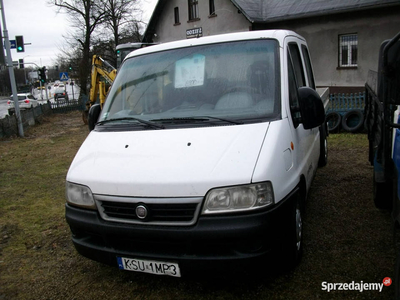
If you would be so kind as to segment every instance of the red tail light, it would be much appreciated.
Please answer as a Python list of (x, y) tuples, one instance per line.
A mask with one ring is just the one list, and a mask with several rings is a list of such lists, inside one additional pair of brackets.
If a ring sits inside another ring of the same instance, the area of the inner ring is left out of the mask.
[(27, 99), (23, 101), (27, 104), (28, 104), (31, 102)]
[(8, 99), (7, 104), (11, 104), (11, 101), (9, 100)]

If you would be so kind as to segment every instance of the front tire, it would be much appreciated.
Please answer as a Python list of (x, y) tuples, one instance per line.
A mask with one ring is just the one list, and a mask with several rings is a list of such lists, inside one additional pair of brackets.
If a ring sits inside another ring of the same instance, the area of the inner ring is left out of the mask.
[(318, 164), (319, 167), (323, 167), (327, 165), (328, 159), (328, 147), (327, 136), (327, 132), (325, 124), (323, 124), (320, 128), (320, 155), (319, 159)]
[(303, 251), (303, 218), (304, 208), (303, 204), (301, 200), (301, 195), (299, 191), (296, 196), (295, 200), (290, 209), (289, 222), (285, 233), (283, 236), (284, 239), (282, 252), (283, 268), (287, 270), (293, 269), (300, 261), (302, 257)]

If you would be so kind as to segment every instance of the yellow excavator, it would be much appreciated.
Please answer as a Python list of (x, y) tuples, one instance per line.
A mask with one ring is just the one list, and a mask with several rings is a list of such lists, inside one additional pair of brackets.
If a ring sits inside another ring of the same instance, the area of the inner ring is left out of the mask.
[[(97, 98), (99, 97), (100, 106), (102, 107), (105, 101), (108, 91), (106, 88), (106, 84), (111, 85), (116, 77), (117, 69), (110, 64), (99, 56), (97, 55), (93, 55), (92, 60), (91, 83), (90, 91), (89, 100), (86, 104), (86, 108), (82, 115), (83, 120), (85, 124), (88, 124), (88, 113), (91, 106), (97, 102)], [(127, 43), (125, 44), (121, 44), (116, 47), (117, 63), (117, 68), (121, 64), (125, 57), (132, 51), (155, 44), (145, 43)]]
[(89, 100), (86, 104), (86, 108), (82, 115), (83, 120), (85, 124), (88, 124), (88, 113), (91, 106), (97, 102), (97, 98), (99, 97), (100, 106), (102, 107), (105, 101), (108, 90), (106, 90), (106, 84), (111, 85), (116, 77), (117, 70), (110, 64), (99, 56), (93, 54), (92, 60), (91, 83), (90, 93), (89, 96)]

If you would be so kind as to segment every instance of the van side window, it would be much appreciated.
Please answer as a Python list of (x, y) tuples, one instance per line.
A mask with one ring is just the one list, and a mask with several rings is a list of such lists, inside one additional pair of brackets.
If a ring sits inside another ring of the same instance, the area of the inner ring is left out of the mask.
[(291, 114), (293, 122), (295, 128), (299, 127), (298, 126), (301, 122), (301, 118), (299, 101), (298, 96), (298, 90), (295, 73), (292, 60), (291, 57), (290, 53), (288, 50), (287, 57), (288, 72), (289, 94), (289, 101)]
[(293, 66), (296, 76), (298, 87), (305, 86), (306, 86), (304, 73), (304, 69), (302, 64), (300, 52), (297, 44), (295, 43), (291, 43), (287, 46), (289, 46), (289, 50), (292, 58)]
[(302, 51), (306, 67), (307, 76), (309, 84), (309, 87), (315, 89), (315, 83), (312, 69), (311, 62), (308, 50), (306, 46), (304, 45), (302, 45)]

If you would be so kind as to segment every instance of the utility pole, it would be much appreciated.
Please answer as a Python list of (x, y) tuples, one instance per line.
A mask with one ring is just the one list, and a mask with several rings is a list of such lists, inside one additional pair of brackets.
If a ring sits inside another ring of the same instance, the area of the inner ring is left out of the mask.
[(6, 23), (4, 7), (3, 0), (0, 0), (1, 7), (0, 7), (2, 15), (3, 29), (7, 58), (6, 64), (8, 68), (9, 72), (10, 79), (13, 98), (15, 110), (15, 115), (17, 120), (19, 136), (24, 138), (24, 134), (22, 121), (19, 106), (17, 91), (16, 83), (15, 78), (13, 66), (11, 54), (10, 45)]

